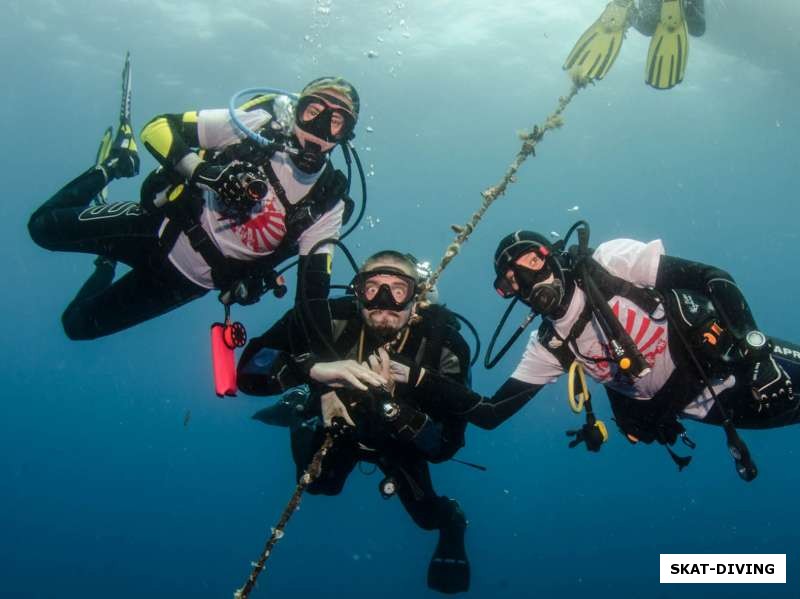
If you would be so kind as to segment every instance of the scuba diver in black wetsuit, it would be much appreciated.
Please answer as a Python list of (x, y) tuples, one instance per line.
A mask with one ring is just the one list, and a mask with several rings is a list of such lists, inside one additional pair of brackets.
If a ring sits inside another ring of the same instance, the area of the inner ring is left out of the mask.
[[(543, 235), (521, 230), (502, 239), (493, 258), (496, 273), (495, 288), (503, 297), (521, 301), (531, 309), (530, 315), (501, 351), (502, 356), (536, 314), (542, 316), (542, 325), (532, 337), (516, 370), (491, 398), (484, 397), (439, 375), (422, 371), (411, 376), (420, 392), (437, 396), (442, 404), (481, 428), (494, 428), (518, 412), (544, 385), (554, 382), (576, 362), (606, 388), (618, 426), (631, 442), (657, 442), (665, 445), (681, 469), (691, 459), (676, 455), (670, 448), (679, 438), (693, 448), (679, 419), (688, 419), (723, 426), (739, 475), (751, 481), (758, 472), (735, 428), (756, 429), (780, 427), (800, 422), (800, 404), (794, 390), (800, 383), (800, 346), (767, 336), (759, 330), (743, 295), (728, 272), (707, 265), (665, 255), (661, 241), (645, 243), (621, 238), (600, 244), (594, 252), (588, 249), (588, 225), (580, 222), (573, 227), (581, 236), (581, 244), (566, 251), (563, 241), (554, 246)], [(606, 436), (605, 429), (587, 415), (587, 425), (571, 433), (571, 448), (583, 442), (589, 450), (598, 451)], [(487, 353), (487, 366), (492, 367), (499, 357), (491, 361)], [(497, 327), (499, 331), (514, 304)]]
[[(299, 252), (301, 267), (307, 271), (307, 292), (310, 297), (328, 297), (332, 246), (320, 247), (315, 255), (307, 255), (318, 240), (337, 236), (353, 209), (347, 194), (348, 179), (330, 165), (329, 152), (352, 138), (359, 111), (359, 97), (353, 86), (339, 77), (324, 77), (307, 84), (297, 101), (282, 95), (259, 95), (237, 110), (238, 117), (252, 130), (275, 143), (267, 148), (256, 147), (233, 125), (228, 110), (208, 110), (156, 117), (144, 127), (141, 140), (162, 165), (142, 185), (142, 202), (92, 203), (113, 179), (135, 176), (140, 165), (128, 115), (121, 119), (119, 131), (107, 157), (62, 188), (32, 214), (28, 227), (32, 239), (47, 250), (97, 253), (96, 268), (62, 315), (63, 328), (70, 339), (92, 339), (117, 332), (170, 311), (205, 294), (209, 289), (220, 289), (223, 303), (253, 304), (269, 289), (281, 295), (285, 289), (274, 271), (280, 262)], [(114, 282), (116, 261), (127, 263), (132, 269)], [(128, 62), (124, 82), (130, 81)]]
[[(277, 404), (257, 413), (254, 418), (267, 423), (290, 427), (292, 451), (299, 479), (330, 429), (345, 429), (324, 459), (320, 477), (307, 488), (312, 494), (339, 495), (350, 473), (359, 461), (375, 464), (386, 475), (379, 487), (385, 498), (396, 493), (414, 522), (424, 530), (439, 530), (439, 541), (428, 569), (428, 586), (442, 592), (455, 594), (469, 589), (470, 569), (463, 542), (467, 521), (456, 500), (435, 494), (427, 464), (449, 460), (464, 444), (465, 419), (440, 409), (436, 394), (420, 393), (402, 380), (411, 368), (403, 365), (392, 376), (386, 346), (415, 368), (423, 367), (460, 386), (468, 381), (470, 351), (457, 330), (458, 324), (447, 308), (434, 304), (423, 307), (415, 301), (419, 280), (415, 261), (397, 252), (385, 251), (368, 258), (353, 282), (353, 294), (326, 301), (331, 313), (333, 335), (332, 348), (308, 353), (309, 344), (292, 336), (293, 320), (303, 316), (298, 305), (260, 337), (251, 340), (240, 359), (238, 370), (239, 391), (255, 395), (273, 395), (306, 383), (311, 388), (290, 390)], [(379, 390), (367, 393), (367, 384)]]

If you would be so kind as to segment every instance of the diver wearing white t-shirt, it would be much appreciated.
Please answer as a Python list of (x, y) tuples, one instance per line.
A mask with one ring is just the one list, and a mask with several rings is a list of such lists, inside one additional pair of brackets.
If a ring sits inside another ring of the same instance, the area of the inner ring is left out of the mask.
[[(501, 240), (495, 256), (495, 289), (505, 298), (517, 298), (543, 319), (539, 332), (534, 332), (516, 369), (492, 397), (484, 397), (433, 372), (419, 371), (409, 375), (420, 388), (448, 401), (451, 409), (479, 427), (493, 429), (517, 413), (545, 385), (553, 383), (576, 361), (607, 390), (617, 424), (630, 441), (657, 442), (670, 446), (681, 436), (691, 446), (679, 418), (724, 425), (732, 451), (747, 452), (733, 428), (768, 428), (797, 423), (799, 402), (793, 388), (800, 384), (800, 347), (761, 334), (741, 292), (730, 275), (718, 268), (665, 255), (660, 239), (647, 243), (626, 239), (610, 240), (583, 254), (550, 243), (542, 234), (519, 230)], [(605, 438), (594, 424), (572, 432), (571, 448), (583, 442), (588, 449), (597, 452)], [(670, 452), (680, 466), (681, 458)], [(741, 477), (756, 476), (740, 471)]]
[[(96, 202), (112, 179), (137, 175), (139, 162), (130, 122), (123, 122), (106, 158), (100, 155), (96, 165), (63, 187), (30, 216), (29, 231), (34, 241), (46, 249), (97, 254), (96, 269), (61, 316), (64, 329), (70, 339), (92, 339), (117, 332), (167, 312), (205, 294), (209, 289), (219, 289), (224, 303), (254, 304), (268, 289), (282, 290), (274, 268), (292, 254), (299, 254), (299, 272), (304, 272), (305, 296), (310, 300), (328, 297), (332, 245), (318, 242), (337, 238), (351, 202), (347, 196), (347, 177), (330, 165), (329, 152), (352, 138), (361, 102), (353, 85), (338, 77), (322, 77), (307, 84), (296, 101), (281, 95), (261, 95), (249, 101), (236, 113), (245, 126), (276, 143), (265, 149), (254, 146), (234, 124), (227, 110), (207, 110), (157, 116), (145, 126), (140, 139), (163, 167), (150, 174), (142, 186), (142, 202)], [(130, 265), (131, 270), (114, 281), (117, 261)]]

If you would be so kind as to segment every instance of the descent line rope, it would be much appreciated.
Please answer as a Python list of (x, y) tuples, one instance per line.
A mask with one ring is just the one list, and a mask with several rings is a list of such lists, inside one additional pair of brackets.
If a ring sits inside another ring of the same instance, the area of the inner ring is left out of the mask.
[(481, 205), (477, 211), (473, 213), (469, 221), (462, 225), (451, 225), (452, 230), (456, 233), (456, 237), (446, 250), (439, 264), (423, 286), (420, 296), (420, 301), (424, 301), (426, 295), (436, 284), (442, 273), (460, 251), (462, 246), (469, 238), (490, 206), (500, 197), (504, 195), (509, 185), (516, 182), (516, 175), (519, 169), (529, 156), (535, 156), (535, 149), (537, 145), (548, 131), (560, 128), (565, 124), (562, 114), (577, 93), (589, 83), (588, 79), (577, 74), (571, 73), (572, 87), (568, 95), (559, 97), (557, 107), (546, 119), (542, 125), (536, 125), (529, 131), (521, 132), (520, 137), (522, 143), (521, 148), (501, 179), (497, 184), (486, 189), (481, 194), (483, 199)]
[(234, 599), (247, 599), (255, 586), (259, 574), (264, 570), (265, 564), (277, 542), (284, 536), (284, 530), (292, 515), (297, 511), (303, 494), (306, 489), (321, 473), (323, 459), (333, 445), (334, 439), (331, 434), (327, 434), (321, 447), (314, 455), (309, 466), (300, 479), (291, 498), (285, 508), (276, 526), (272, 528), (270, 536), (257, 562), (252, 563), (253, 568), (245, 584), (234, 592)]

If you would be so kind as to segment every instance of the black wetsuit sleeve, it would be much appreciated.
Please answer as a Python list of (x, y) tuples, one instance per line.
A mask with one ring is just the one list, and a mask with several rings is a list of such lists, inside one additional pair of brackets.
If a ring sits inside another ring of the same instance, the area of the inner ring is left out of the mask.
[(330, 268), (330, 255), (323, 253), (301, 256), (298, 257), (298, 277), (303, 273), (303, 281), (298, 281), (295, 302), (301, 301), (301, 286), (305, 286), (305, 295), (308, 300), (327, 299), (329, 294), (331, 269)]
[[(404, 403), (399, 420), (403, 420), (407, 435), (407, 440), (425, 460), (435, 464), (452, 458), (463, 445), (467, 423), (465, 419), (451, 411), (443, 409), (439, 398), (425, 390), (405, 384), (398, 384), (395, 395)], [(446, 374), (439, 375), (456, 383), (465, 383), (468, 378), (470, 357), (469, 347), (454, 328), (432, 316), (431, 326), (426, 335), (427, 350), (422, 362), (432, 364)], [(436, 347), (440, 348), (438, 355), (433, 355), (436, 351)]]
[(328, 254), (315, 254), (308, 256), (299, 256), (297, 288), (295, 302), (296, 308), (291, 330), (295, 355), (310, 354), (327, 359), (337, 359), (329, 354), (328, 347), (324, 340), (332, 341), (332, 317), (330, 305), (327, 299), (330, 287), (330, 260)]
[(661, 256), (656, 281), (656, 289), (663, 292), (673, 289), (684, 289), (698, 292), (709, 297), (722, 321), (735, 338), (742, 340), (747, 333), (758, 328), (744, 296), (729, 273), (716, 267), (671, 256)]
[(491, 398), (484, 397), (464, 386), (435, 372), (428, 370), (417, 388), (422, 392), (437, 396), (444, 406), (454, 414), (481, 428), (494, 429), (511, 417), (524, 407), (543, 386), (523, 382), (510, 377)]

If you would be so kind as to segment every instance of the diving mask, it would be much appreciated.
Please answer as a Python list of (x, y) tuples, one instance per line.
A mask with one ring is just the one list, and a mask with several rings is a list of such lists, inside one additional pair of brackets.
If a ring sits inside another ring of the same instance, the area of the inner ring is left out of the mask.
[(301, 97), (298, 101), (296, 111), (296, 118), (297, 126), (302, 130), (326, 142), (333, 143), (338, 143), (351, 138), (355, 127), (356, 119), (350, 108), (340, 99), (335, 96), (321, 92), (317, 92)]
[(513, 275), (513, 279), (503, 275), (496, 278), (494, 285), (497, 291), (502, 297), (507, 299), (516, 296), (524, 303), (531, 307), (537, 314), (548, 315), (555, 311), (562, 302), (565, 292), (564, 284), (555, 274), (547, 259), (539, 270), (535, 270), (516, 264), (509, 265), (509, 269)]
[(414, 299), (418, 289), (416, 279), (395, 268), (389, 267), (383, 267), (371, 271), (358, 273), (353, 282), (353, 289), (362, 306), (368, 310), (383, 310), (404, 311)]

